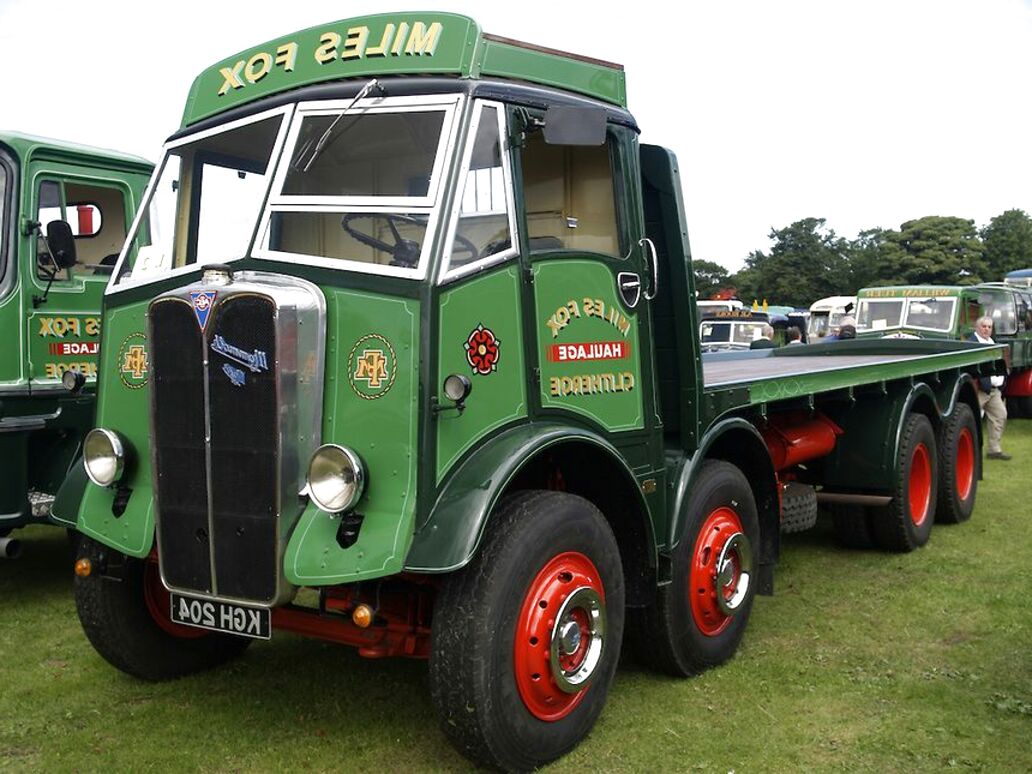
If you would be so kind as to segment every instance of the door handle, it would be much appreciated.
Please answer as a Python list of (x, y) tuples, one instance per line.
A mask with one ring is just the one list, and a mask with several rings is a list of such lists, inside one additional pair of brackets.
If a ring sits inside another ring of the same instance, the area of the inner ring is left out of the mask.
[(644, 293), (645, 300), (650, 301), (654, 299), (658, 292), (658, 258), (656, 249), (652, 240), (647, 237), (644, 237), (637, 243), (646, 247), (650, 259), (651, 269), (651, 294), (647, 288)]

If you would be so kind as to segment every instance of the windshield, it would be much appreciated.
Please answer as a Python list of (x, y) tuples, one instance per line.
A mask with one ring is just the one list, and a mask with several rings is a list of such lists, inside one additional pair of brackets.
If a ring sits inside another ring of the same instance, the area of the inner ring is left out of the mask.
[[(353, 109), (345, 111), (346, 103), (309, 103), (301, 106), (290, 132), (285, 160), (274, 184), (259, 254), (285, 260), (297, 260), (376, 273), (415, 276), (432, 241), (439, 209), (438, 192), (443, 174), (445, 152), (449, 146), (456, 97), (440, 98), (376, 98), (361, 100)], [(322, 139), (321, 152), (312, 156)]]
[(169, 146), (143, 213), (129, 241), (117, 282), (145, 277), (196, 264), (225, 262), (246, 255), (257, 224), (270, 177), (273, 152), (283, 121), (282, 112), (235, 122), (206, 136)]
[(759, 322), (703, 322), (700, 326), (700, 340), (702, 344), (723, 343), (729, 343), (735, 345), (748, 346), (756, 339), (762, 337), (763, 326), (767, 323)]
[(888, 328), (898, 327), (902, 324), (903, 308), (904, 303), (902, 299), (877, 300), (861, 299), (858, 304), (857, 330), (880, 330)]
[(916, 299), (908, 299), (905, 317), (905, 324), (910, 327), (922, 328), (939, 331), (948, 331), (952, 328), (953, 314), (956, 303), (956, 298), (943, 298)]
[(979, 299), (982, 303), (982, 314), (991, 317), (994, 324), (993, 335), (1013, 335), (1017, 333), (1017, 327), (1018, 318), (1015, 299), (1011, 294), (990, 293), (981, 295)]

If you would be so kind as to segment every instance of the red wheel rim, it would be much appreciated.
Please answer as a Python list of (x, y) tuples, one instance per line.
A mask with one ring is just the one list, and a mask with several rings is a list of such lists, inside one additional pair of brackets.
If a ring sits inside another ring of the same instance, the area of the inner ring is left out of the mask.
[(743, 600), (751, 578), (751, 551), (738, 515), (731, 507), (721, 506), (710, 513), (699, 530), (692, 553), (688, 590), (693, 620), (701, 632), (708, 636), (717, 636), (729, 625), (735, 613), (729, 608), (734, 600), (739, 599), (734, 608)]
[(514, 669), (517, 686), (523, 702), (532, 715), (542, 721), (556, 721), (568, 715), (583, 699), (600, 663), (605, 637), (604, 590), (598, 570), (588, 557), (578, 552), (567, 552), (555, 556), (533, 578), (524, 597), (516, 624), (514, 648)]
[(966, 501), (970, 495), (974, 479), (975, 464), (974, 443), (970, 430), (966, 427), (961, 429), (957, 443), (955, 466), (956, 486), (957, 495), (960, 501)]
[(144, 597), (147, 608), (156, 624), (164, 631), (171, 636), (184, 639), (194, 639), (205, 636), (206, 632), (200, 629), (174, 623), (170, 618), (171, 600), (169, 593), (162, 583), (157, 562), (149, 558), (145, 561), (144, 578)]
[(915, 526), (920, 525), (926, 520), (929, 510), (932, 478), (930, 457), (926, 446), (922, 443), (916, 446), (912, 454), (908, 486), (908, 497), (911, 520)]

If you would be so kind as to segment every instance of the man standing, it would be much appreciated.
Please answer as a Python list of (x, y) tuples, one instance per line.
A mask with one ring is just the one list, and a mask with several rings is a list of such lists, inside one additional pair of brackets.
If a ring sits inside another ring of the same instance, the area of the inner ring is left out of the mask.
[[(978, 380), (979, 389), (978, 396), (980, 405), (989, 425), (987, 458), (1009, 461), (1012, 457), (1001, 450), (1001, 441), (1007, 418), (1007, 411), (1001, 390), (1005, 380), (1004, 376), (995, 375), (990, 377), (983, 377)], [(992, 317), (982, 316), (975, 322), (975, 331), (969, 339), (984, 344), (995, 344), (992, 337), (993, 323)]]

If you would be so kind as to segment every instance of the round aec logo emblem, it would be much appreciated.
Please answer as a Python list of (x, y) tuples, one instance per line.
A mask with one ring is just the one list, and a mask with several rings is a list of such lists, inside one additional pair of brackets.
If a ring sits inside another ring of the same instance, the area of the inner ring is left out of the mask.
[(377, 334), (367, 334), (359, 339), (353, 347), (348, 359), (349, 367), (348, 374), (349, 382), (354, 392), (363, 399), (372, 400), (380, 398), (388, 392), (393, 385), (397, 372), (397, 364), (395, 352), (392, 345), (384, 336)]
[(130, 389), (138, 389), (144, 387), (149, 379), (150, 361), (146, 346), (146, 335), (140, 331), (129, 335), (123, 342), (118, 353), (116, 366), (123, 384)]

